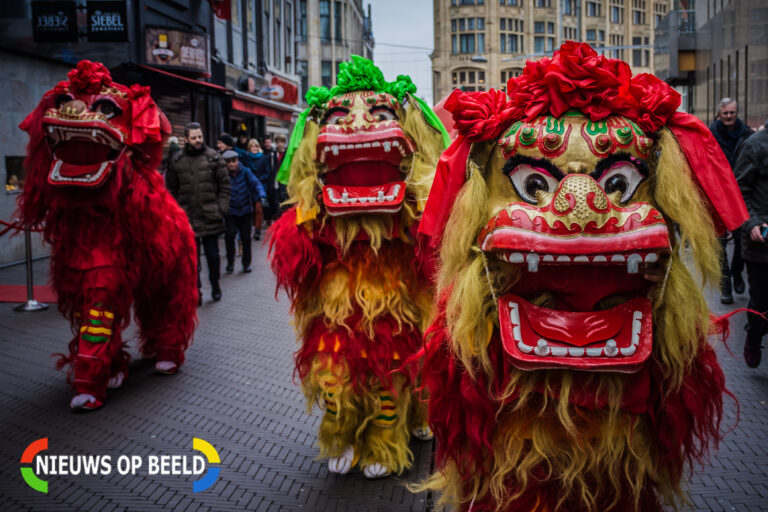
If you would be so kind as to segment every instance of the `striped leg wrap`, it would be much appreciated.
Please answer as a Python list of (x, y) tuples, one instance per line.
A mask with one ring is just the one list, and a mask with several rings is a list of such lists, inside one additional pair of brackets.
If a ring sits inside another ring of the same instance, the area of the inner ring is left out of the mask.
[(374, 424), (381, 427), (391, 427), (396, 423), (398, 416), (396, 412), (396, 405), (392, 393), (389, 391), (378, 392), (379, 399), (381, 406), (381, 413), (374, 418), (373, 423)]
[(88, 310), (82, 322), (79, 333), (81, 339), (93, 343), (104, 343), (108, 342), (112, 335), (112, 328), (114, 320), (114, 314), (106, 309), (98, 307), (95, 307)]

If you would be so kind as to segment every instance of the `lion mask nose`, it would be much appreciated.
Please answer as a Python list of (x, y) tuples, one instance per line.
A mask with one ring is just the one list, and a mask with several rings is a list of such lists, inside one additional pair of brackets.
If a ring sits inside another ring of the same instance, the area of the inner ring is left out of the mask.
[(86, 112), (87, 108), (86, 104), (80, 100), (73, 100), (68, 102), (61, 105), (60, 109), (60, 113), (72, 116), (79, 116)]
[(603, 213), (608, 210), (610, 202), (604, 191), (592, 177), (584, 174), (568, 174), (561, 182), (553, 200), (553, 209), (556, 213), (564, 215), (571, 215), (577, 219), (583, 220), (597, 213)]

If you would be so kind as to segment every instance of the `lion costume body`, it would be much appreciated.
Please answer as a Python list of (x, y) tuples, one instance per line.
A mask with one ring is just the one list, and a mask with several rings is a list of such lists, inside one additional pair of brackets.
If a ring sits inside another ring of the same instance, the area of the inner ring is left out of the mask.
[(148, 88), (135, 85), (129, 88), (113, 82), (107, 69), (102, 64), (83, 61), (68, 75), (70, 80), (61, 82), (45, 95), (37, 107), (19, 126), (30, 134), (26, 160), (27, 180), (18, 206), (26, 226), (42, 226), (45, 241), (52, 246), (51, 274), (60, 312), (71, 322), (75, 336), (69, 346), (70, 355), (59, 360), (59, 367), (69, 363), (75, 395), (71, 403), (72, 408), (96, 409), (104, 403), (107, 387), (118, 387), (126, 377), (130, 356), (124, 349), (120, 332), (129, 324), (132, 305), (138, 324), (142, 355), (157, 357), (157, 371), (173, 374), (184, 361), (184, 353), (195, 330), (197, 297), (194, 235), (184, 212), (166, 190), (162, 177), (156, 170), (161, 158), (163, 140), (170, 132), (170, 125), (151, 99)]
[(423, 380), (430, 394), (429, 422), (436, 436), (436, 473), (424, 486), (444, 492), (441, 500), (465, 511), (655, 511), (680, 497), (684, 464), (702, 458), (718, 439), (725, 379), (707, 339), (710, 317), (700, 285), (683, 262), (689, 253), (698, 275), (715, 284), (719, 275), (716, 226), (738, 227), (747, 215), (725, 159), (703, 123), (676, 110), (681, 98), (669, 86), (648, 74), (632, 77), (627, 63), (598, 56), (587, 44), (567, 43), (552, 58), (528, 63), (522, 76), (509, 80), (507, 92), (454, 93), (445, 105), (453, 114), (460, 136), (441, 159), (421, 227), (439, 250), (438, 315), (428, 331)]
[(337, 86), (330, 90), (313, 86), (306, 96), (310, 107), (296, 126), (278, 180), (287, 182), (290, 208), (270, 230), (270, 261), (280, 286), (288, 292), (301, 346), (294, 359), (310, 409), (316, 402), (326, 409), (318, 433), (320, 456), (329, 458), (329, 470), (346, 474), (358, 461), (366, 477), (377, 478), (409, 468), (412, 457), (408, 444), (410, 433), (423, 438), (431, 438), (420, 403), (412, 398), (414, 370), (395, 371), (422, 346), (422, 335), (432, 304), (430, 277), (417, 265), (415, 232), (444, 142), (442, 126), (427, 105), (411, 95), (416, 90), (407, 76), (389, 84), (372, 62), (354, 55), (352, 61), (341, 65)]

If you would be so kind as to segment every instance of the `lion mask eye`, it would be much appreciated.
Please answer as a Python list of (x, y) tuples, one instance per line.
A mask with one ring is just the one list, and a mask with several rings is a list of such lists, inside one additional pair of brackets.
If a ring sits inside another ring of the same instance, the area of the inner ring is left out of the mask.
[(627, 203), (632, 197), (640, 184), (644, 181), (645, 177), (633, 163), (626, 161), (618, 162), (602, 173), (598, 183), (608, 195), (620, 193), (620, 202), (623, 204)]
[(118, 116), (122, 114), (122, 109), (120, 109), (114, 101), (105, 98), (95, 101), (91, 107), (91, 111), (101, 113), (108, 119)]
[(554, 192), (558, 185), (559, 181), (547, 171), (541, 168), (535, 167), (528, 164), (519, 164), (509, 174), (509, 178), (519, 197), (525, 201), (532, 204), (537, 204), (537, 199), (536, 195), (539, 191), (551, 193)]

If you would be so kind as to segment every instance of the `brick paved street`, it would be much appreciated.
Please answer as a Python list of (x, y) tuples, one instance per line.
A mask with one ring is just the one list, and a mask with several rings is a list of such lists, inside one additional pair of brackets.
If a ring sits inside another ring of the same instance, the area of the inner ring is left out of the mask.
[[(256, 247), (253, 273), (223, 276), (223, 301), (212, 303), (206, 287), (204, 307), (199, 308), (200, 325), (182, 371), (172, 378), (154, 375), (151, 362), (136, 359), (124, 388), (111, 392), (102, 411), (77, 415), (68, 408), (70, 393), (62, 372), (54, 371), (52, 353), (65, 350), (70, 334), (66, 323), (53, 308), (43, 313), (13, 313), (10, 304), (0, 304), (0, 432), (0, 510), (68, 511), (176, 510), (193, 511), (267, 510), (272, 511), (426, 511), (431, 497), (411, 494), (402, 483), (419, 479), (429, 473), (430, 443), (415, 443), (416, 467), (402, 478), (367, 482), (359, 472), (345, 476), (329, 475), (324, 464), (315, 461), (314, 441), (319, 414), (306, 415), (300, 390), (291, 380), (294, 335), (289, 322), (287, 301), (274, 302), (274, 279), (266, 266), (264, 248)], [(735, 359), (722, 346), (717, 349), (732, 391), (740, 401), (740, 423), (726, 437), (708, 468), (698, 470), (689, 489), (692, 506), (687, 510), (738, 511), (768, 510), (768, 363), (756, 370), (748, 370), (741, 360), (744, 316), (735, 317), (731, 345)], [(40, 437), (49, 437), (49, 454), (110, 454), (114, 462), (120, 454), (139, 455), (145, 460), (149, 454), (194, 455), (192, 437), (208, 440), (221, 454), (221, 474), (211, 489), (192, 494), (192, 476), (149, 476), (143, 467), (136, 476), (49, 476), (49, 494), (36, 493), (21, 480), (19, 459), (26, 445)], [(0, 271), (0, 284), (23, 284), (23, 266)], [(48, 260), (36, 263), (37, 284), (45, 281)], [(724, 428), (733, 428), (736, 412), (730, 403)], [(716, 311), (724, 312), (713, 291), (711, 298)], [(747, 296), (738, 296), (736, 306), (745, 306)]]

